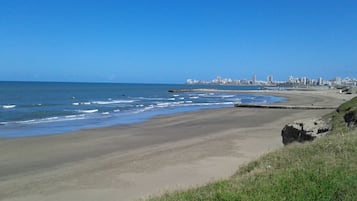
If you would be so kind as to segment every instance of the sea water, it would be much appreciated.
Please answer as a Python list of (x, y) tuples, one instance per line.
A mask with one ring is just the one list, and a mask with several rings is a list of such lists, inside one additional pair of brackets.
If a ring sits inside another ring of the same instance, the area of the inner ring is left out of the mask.
[(213, 86), (209, 85), (201, 86), (195, 85), (151, 84), (126, 84), (104, 83), (69, 83), (47, 82), (0, 82), (0, 137), (7, 138), (57, 134), (89, 128), (135, 123), (143, 121), (158, 115), (172, 114), (213, 108), (232, 107), (236, 103), (267, 104), (277, 102), (284, 101), (284, 98), (271, 96), (252, 94), (243, 94), (208, 92), (194, 92), (172, 93), (168, 92), (169, 89), (203, 88), (237, 90), (247, 90), (258, 89), (261, 87), (223, 86)]

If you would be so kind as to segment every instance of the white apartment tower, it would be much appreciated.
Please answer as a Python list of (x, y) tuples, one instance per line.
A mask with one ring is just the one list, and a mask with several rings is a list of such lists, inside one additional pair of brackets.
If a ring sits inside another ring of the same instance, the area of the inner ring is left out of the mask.
[(256, 79), (256, 74), (254, 74), (252, 80), (252, 84), (255, 85), (257, 80)]
[(321, 86), (325, 83), (323, 83), (323, 79), (324, 78), (320, 77), (318, 83), (319, 86)]

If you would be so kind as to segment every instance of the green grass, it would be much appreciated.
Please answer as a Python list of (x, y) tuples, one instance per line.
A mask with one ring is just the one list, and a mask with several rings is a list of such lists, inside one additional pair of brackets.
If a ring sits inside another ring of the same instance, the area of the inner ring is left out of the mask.
[(344, 116), (349, 112), (357, 112), (357, 97), (355, 97), (352, 99), (344, 103), (338, 107), (337, 111), (334, 112), (326, 116), (326, 118), (331, 118), (332, 134), (337, 135), (342, 135), (347, 132), (350, 131), (350, 128), (346, 127), (346, 124), (344, 120)]
[(184, 191), (167, 193), (159, 197), (151, 198), (150, 201), (176, 201), (193, 200), (197, 201), (201, 200), (224, 201), (262, 201), (266, 200), (287, 201), (306, 201), (310, 200), (329, 201), (357, 201), (357, 130), (347, 130), (345, 124), (336, 118), (342, 118), (344, 114), (357, 106), (357, 97), (339, 107), (339, 112), (331, 115), (334, 132), (334, 134), (324, 138), (309, 143), (301, 144), (293, 144), (276, 151), (267, 154), (243, 167), (234, 175), (229, 179), (211, 183), (202, 187), (194, 188)]

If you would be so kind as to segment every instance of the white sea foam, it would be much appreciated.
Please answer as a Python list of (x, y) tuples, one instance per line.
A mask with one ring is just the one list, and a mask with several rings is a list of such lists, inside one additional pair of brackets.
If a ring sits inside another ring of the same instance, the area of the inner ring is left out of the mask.
[(36, 123), (36, 120), (34, 119), (30, 119), (32, 120), (18, 121), (14, 123), (17, 123), (30, 124)]
[(216, 103), (188, 103), (181, 105), (184, 106), (207, 106), (222, 105), (232, 105), (235, 103), (231, 102), (218, 102)]
[(229, 99), (225, 99), (233, 102), (241, 102), (241, 98), (227, 98)]
[(90, 102), (76, 102), (74, 103), (71, 104), (77, 106), (80, 105), (89, 105), (92, 103)]
[(109, 115), (111, 113), (107, 112), (104, 112), (101, 114), (105, 115)]
[(69, 115), (65, 116), (65, 119), (63, 119), (67, 121), (68, 120), (79, 120), (84, 119), (87, 117), (83, 114), (79, 115)]
[(172, 103), (167, 102), (165, 103), (158, 103), (157, 106), (160, 107), (166, 107), (170, 105)]
[(52, 120), (56, 120), (60, 118), (58, 117), (49, 117), (44, 119), (51, 121)]
[(168, 98), (168, 100), (170, 100), (174, 101), (176, 99), (174, 98)]
[(159, 103), (158, 102), (157, 107), (161, 107), (162, 109), (162, 107), (177, 106), (184, 104), (184, 101), (178, 101), (176, 102), (169, 102)]
[(80, 114), (82, 115), (69, 115), (65, 116), (66, 120), (76, 120), (85, 119), (86, 118), (84, 114)]
[(148, 100), (157, 101), (168, 100), (165, 98), (156, 98), (144, 97), (140, 97), (137, 99), (144, 100)]
[(65, 116), (65, 118), (74, 118), (78, 116), (79, 115), (69, 115)]
[(3, 105), (2, 107), (5, 109), (11, 109), (16, 107), (16, 105)]
[(184, 107), (191, 106), (206, 106), (223, 105), (231, 105), (235, 103), (233, 102), (223, 102), (205, 103), (194, 103), (191, 101), (180, 101), (176, 102), (169, 102), (159, 103), (155, 106), (159, 108), (171, 107), (184, 106)]
[(198, 99), (200, 97), (196, 96), (192, 96), (192, 97), (189, 98), (191, 99)]
[(64, 121), (77, 120), (85, 119), (85, 116), (81, 115), (66, 115), (68, 116), (60, 117), (52, 117), (37, 119), (30, 119), (32, 120), (17, 121), (12, 123), (21, 124), (27, 124), (31, 125), (32, 124), (49, 123), (60, 122)]
[(223, 95), (219, 97), (223, 98), (231, 98), (236, 96), (234, 95)]
[(155, 106), (154, 105), (150, 105), (141, 110), (142, 112), (145, 111), (150, 110), (155, 108)]
[(122, 110), (118, 109), (114, 109), (116, 110), (113, 110), (113, 112), (120, 112)]
[(36, 119), (32, 120), (29, 122), (26, 123), (32, 124), (47, 123), (57, 122), (60, 121), (64, 121), (63, 117), (61, 120), (59, 117), (47, 117), (49, 118)]
[(155, 106), (154, 105), (150, 105), (141, 109), (137, 110), (134, 111), (133, 114), (141, 113), (155, 108)]
[(85, 113), (93, 113), (98, 112), (98, 109), (92, 109), (90, 110), (78, 110), (78, 112)]
[(113, 100), (109, 101), (93, 101), (92, 104), (105, 105), (109, 104), (113, 104), (128, 103), (132, 103), (136, 101), (134, 100)]

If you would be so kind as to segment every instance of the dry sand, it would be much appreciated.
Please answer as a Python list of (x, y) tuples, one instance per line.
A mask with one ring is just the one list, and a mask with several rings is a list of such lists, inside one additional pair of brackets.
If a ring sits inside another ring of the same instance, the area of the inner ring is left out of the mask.
[[(280, 132), (285, 124), (294, 120), (314, 116), (320, 116), (332, 110), (302, 110), (235, 108), (231, 108), (207, 110), (168, 116), (160, 116), (143, 123), (126, 126), (118, 126), (86, 130), (60, 135), (0, 140), (0, 200), (29, 200), (38, 201), (61, 200), (65, 201), (74, 200), (107, 200), (135, 200), (170, 190), (182, 189), (229, 177), (242, 165), (264, 153), (282, 146)], [(296, 91), (282, 92), (265, 92), (270, 94), (284, 96), (289, 100), (283, 104), (298, 105), (321, 105), (336, 106), (353, 96), (341, 95), (334, 90), (301, 92)]]

